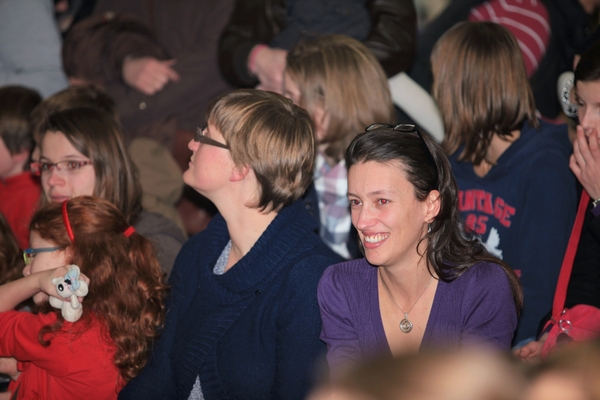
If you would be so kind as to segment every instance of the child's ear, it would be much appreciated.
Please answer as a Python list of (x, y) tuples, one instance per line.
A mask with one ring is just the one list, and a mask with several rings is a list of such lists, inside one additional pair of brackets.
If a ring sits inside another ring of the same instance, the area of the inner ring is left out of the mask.
[(22, 151), (22, 152), (15, 154), (11, 155), (11, 159), (13, 163), (13, 165), (19, 165), (24, 171), (25, 167), (25, 163), (26, 165), (28, 160), (29, 162), (29, 151)]
[(28, 161), (29, 157), (29, 151), (22, 151), (11, 156), (12, 161), (16, 164), (23, 164), (23, 165)]

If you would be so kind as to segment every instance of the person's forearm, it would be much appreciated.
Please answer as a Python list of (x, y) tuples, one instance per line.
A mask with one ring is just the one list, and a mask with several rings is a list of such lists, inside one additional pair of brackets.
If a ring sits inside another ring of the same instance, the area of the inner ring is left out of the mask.
[(0, 286), (0, 312), (3, 312), (11, 310), (21, 303), (34, 295), (40, 291), (40, 274), (32, 274), (28, 276)]

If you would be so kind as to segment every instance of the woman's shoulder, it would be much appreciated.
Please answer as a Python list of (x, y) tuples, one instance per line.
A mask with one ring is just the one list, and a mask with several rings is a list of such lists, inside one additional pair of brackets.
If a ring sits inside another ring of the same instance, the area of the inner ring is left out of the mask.
[(322, 311), (326, 310), (335, 314), (342, 314), (347, 316), (352, 319), (367, 319), (366, 323), (371, 323), (370, 319), (373, 311), (377, 306), (377, 268), (371, 265), (364, 259), (360, 259), (333, 265), (327, 268), (319, 283), (317, 293), (318, 300)]
[(500, 304), (514, 304), (513, 291), (508, 275), (502, 266), (493, 262), (480, 261), (470, 267), (455, 280), (448, 282), (439, 281), (438, 288), (439, 295), (435, 294), (439, 305), (445, 312), (457, 312), (461, 313), (466, 312), (474, 307), (496, 307)]
[(470, 267), (454, 281), (463, 286), (474, 286), (483, 287), (482, 285), (490, 289), (494, 287), (504, 286), (509, 284), (507, 273), (501, 265), (490, 261), (479, 261)]
[(377, 268), (371, 265), (363, 258), (330, 265), (326, 270), (325, 270), (321, 278), (320, 287), (339, 288), (343, 287), (350, 288), (356, 286), (364, 287), (366, 282), (376, 277)]
[(291, 261), (287, 266), (283, 265), (281, 270), (282, 274), (278, 274), (285, 283), (286, 287), (306, 288), (310, 287), (315, 291), (323, 275), (324, 271), (331, 265), (339, 261), (339, 258), (334, 258), (321, 254), (306, 254), (300, 259), (287, 259)]
[[(325, 270), (330, 266), (339, 262), (343, 259), (325, 245), (315, 233), (316, 241), (311, 234), (311, 239), (304, 240), (303, 246), (290, 250), (278, 263), (280, 267), (274, 267), (282, 272), (286, 276), (285, 280), (290, 284), (303, 287), (310, 286), (316, 288)], [(311, 240), (315, 241), (312, 245), (308, 243)]]

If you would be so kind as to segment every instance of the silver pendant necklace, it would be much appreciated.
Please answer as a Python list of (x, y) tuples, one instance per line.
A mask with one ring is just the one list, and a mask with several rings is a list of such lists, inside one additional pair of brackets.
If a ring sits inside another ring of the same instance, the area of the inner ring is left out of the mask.
[(399, 324), (399, 328), (402, 332), (407, 334), (412, 331), (413, 327), (413, 323), (408, 319), (408, 315), (420, 299), (430, 284), (434, 276), (431, 276), (430, 280), (417, 299), (410, 308), (407, 312), (404, 312), (401, 307), (397, 304), (387, 286), (382, 277), (381, 281), (389, 296), (392, 301), (397, 307), (404, 315), (404, 317)]

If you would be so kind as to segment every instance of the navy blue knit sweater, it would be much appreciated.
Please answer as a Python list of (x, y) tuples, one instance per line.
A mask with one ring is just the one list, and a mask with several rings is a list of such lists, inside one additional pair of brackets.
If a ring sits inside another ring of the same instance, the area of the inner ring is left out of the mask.
[(149, 363), (140, 374), (124, 388), (119, 399), (187, 399), (198, 375), (205, 399), (267, 399), (272, 398), (301, 399), (305, 397), (314, 377), (317, 360), (326, 352), (324, 345), (319, 339), (321, 324), (316, 294), (318, 281), (326, 267), (342, 260), (323, 243), (315, 232), (318, 227), (299, 201), (280, 212), (248, 253), (224, 275), (213, 275), (213, 267), (229, 239), (226, 223), (220, 215), (215, 216), (207, 228), (193, 237), (185, 244), (177, 258), (171, 277), (172, 291), (168, 306), (166, 326)]

